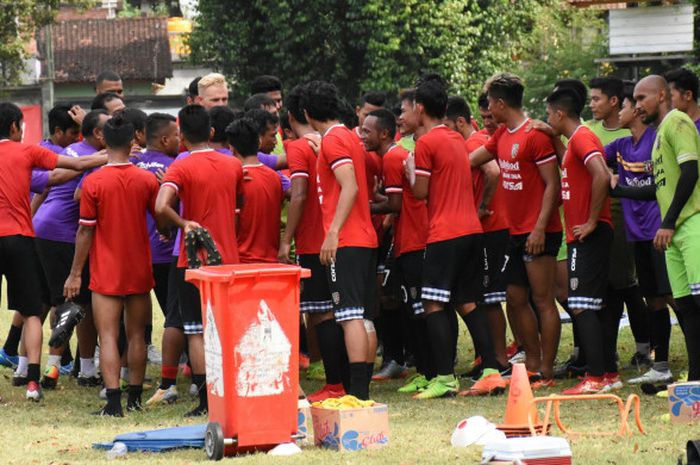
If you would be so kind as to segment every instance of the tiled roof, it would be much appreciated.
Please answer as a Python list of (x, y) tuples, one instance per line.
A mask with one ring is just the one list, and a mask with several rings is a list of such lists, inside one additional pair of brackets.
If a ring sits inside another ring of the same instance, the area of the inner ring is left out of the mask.
[[(93, 82), (100, 72), (107, 70), (116, 72), (125, 80), (148, 80), (162, 83), (166, 77), (172, 76), (172, 67), (167, 28), (167, 18), (155, 17), (137, 18), (68, 20), (53, 25), (52, 35), (54, 54), (55, 81), (59, 83), (72, 83)], [(45, 29), (38, 36), (39, 50), (44, 51)], [(42, 67), (42, 76), (46, 73), (46, 63)]]

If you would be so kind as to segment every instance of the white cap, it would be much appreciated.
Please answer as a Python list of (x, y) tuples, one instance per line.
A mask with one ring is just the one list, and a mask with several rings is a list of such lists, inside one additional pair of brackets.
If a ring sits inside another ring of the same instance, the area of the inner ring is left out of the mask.
[[(473, 416), (459, 422), (454, 431), (451, 438), (451, 443), (453, 447), (466, 447), (476, 443), (484, 436), (496, 430), (496, 426), (483, 417), (481, 416)], [(498, 432), (502, 434), (499, 430)]]

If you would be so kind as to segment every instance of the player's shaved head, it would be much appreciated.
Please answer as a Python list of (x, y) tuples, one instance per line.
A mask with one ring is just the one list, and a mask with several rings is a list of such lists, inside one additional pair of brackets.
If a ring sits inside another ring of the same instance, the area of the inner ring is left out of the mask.
[(657, 93), (663, 91), (665, 92), (667, 99), (670, 94), (667, 81), (662, 76), (658, 75), (650, 75), (643, 78), (639, 81), (635, 87), (635, 89), (642, 89), (646, 91), (651, 92)]
[(668, 111), (670, 111), (670, 90), (667, 82), (662, 76), (656, 75), (650, 75), (641, 79), (636, 85), (634, 89), (635, 108), (645, 124), (658, 124)]

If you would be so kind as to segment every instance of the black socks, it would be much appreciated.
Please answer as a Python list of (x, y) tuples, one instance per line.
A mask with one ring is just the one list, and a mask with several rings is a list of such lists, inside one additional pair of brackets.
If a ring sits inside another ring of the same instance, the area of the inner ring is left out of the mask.
[(350, 385), (347, 393), (356, 397), (361, 400), (365, 400), (369, 399), (369, 384), (367, 362), (361, 362), (353, 363), (349, 363), (350, 379)]
[(669, 348), (671, 332), (671, 327), (670, 316), (668, 308), (664, 307), (663, 309), (655, 310), (651, 311), (651, 345), (654, 349), (655, 353), (655, 362), (667, 362), (669, 357)]
[(434, 366), (436, 371), (436, 375), (454, 375), (454, 353), (456, 343), (454, 339), (454, 335), (447, 311), (443, 310), (427, 314), (425, 319), (427, 330), (428, 341), (432, 351)]
[(124, 417), (123, 412), (121, 404), (121, 390), (118, 388), (114, 389), (106, 389), (107, 404), (100, 410), (93, 414), (101, 416), (105, 416)]
[(343, 383), (344, 378), (343, 373), (343, 368), (346, 364), (343, 359), (345, 358), (345, 348), (342, 328), (332, 319), (323, 321), (315, 326), (316, 336), (325, 371), (327, 384), (338, 384)]
[(496, 358), (493, 342), (491, 335), (491, 331), (486, 313), (485, 307), (478, 307), (462, 317), (471, 335), (474, 345), (475, 352), (481, 356), (482, 362), (482, 368), (487, 369), (499, 369), (499, 365)]
[(595, 312), (591, 310), (584, 310), (573, 317), (576, 318), (579, 330), (579, 334), (581, 339), (581, 348), (586, 356), (589, 375), (599, 377), (603, 376), (604, 372), (604, 358), (603, 337), (600, 322)]
[(192, 374), (192, 381), (197, 387), (199, 400), (199, 404), (196, 408), (185, 414), (185, 417), (190, 417), (203, 415), (208, 412), (208, 403), (206, 381), (206, 376), (203, 374)]
[(682, 322), (688, 358), (688, 366), (689, 370), (688, 377), (688, 381), (700, 381), (700, 339), (697, 334), (700, 334), (700, 305), (697, 304), (692, 296), (688, 296), (676, 299), (677, 307), (677, 312)]
[(141, 399), (143, 389), (143, 385), (128, 385), (128, 390), (127, 411), (138, 411), (142, 410)]
[(34, 364), (30, 363), (28, 364), (27, 379), (29, 382), (33, 381), (38, 383), (39, 382), (40, 374), (40, 368), (39, 364)]
[(22, 327), (12, 325), (9, 330), (7, 338), (3, 347), (5, 353), (9, 356), (18, 356), (18, 348), (22, 333)]

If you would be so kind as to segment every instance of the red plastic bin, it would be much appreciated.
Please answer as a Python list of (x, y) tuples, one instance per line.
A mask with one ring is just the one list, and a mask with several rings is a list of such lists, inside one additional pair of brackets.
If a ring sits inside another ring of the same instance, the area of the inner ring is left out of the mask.
[(310, 276), (310, 271), (296, 266), (277, 264), (247, 264), (239, 265), (207, 266), (186, 271), (186, 280), (198, 286), (201, 295), (209, 412), (209, 422), (205, 442), (205, 449), (210, 459), (218, 460), (224, 456), (246, 451), (270, 449), (278, 444), (290, 442), (297, 431), (297, 414), (299, 346), (299, 285), (301, 279)]

